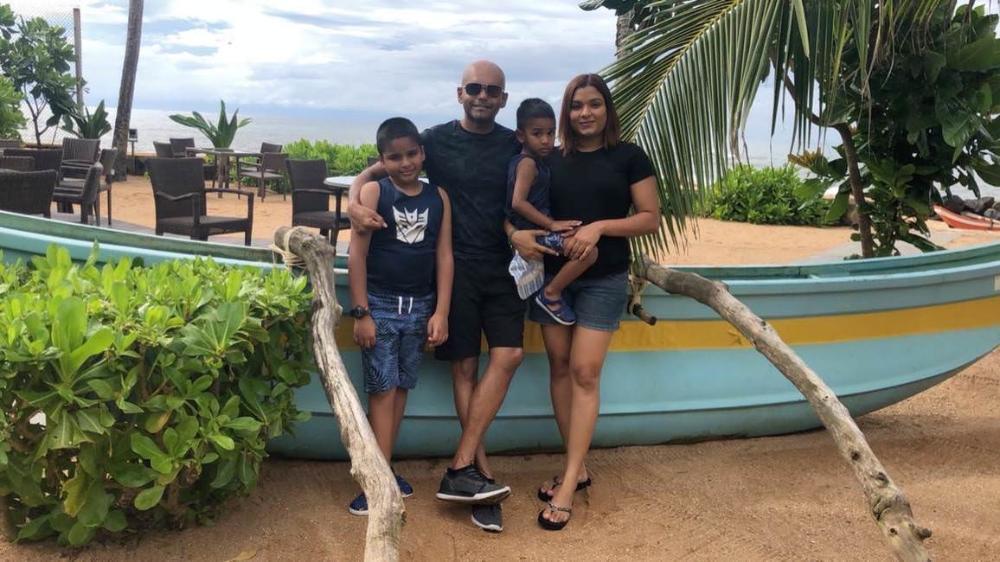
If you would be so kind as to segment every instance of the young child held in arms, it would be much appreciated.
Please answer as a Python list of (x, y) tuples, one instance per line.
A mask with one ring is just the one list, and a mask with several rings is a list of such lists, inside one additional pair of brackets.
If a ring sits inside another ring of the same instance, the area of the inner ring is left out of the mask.
[[(546, 229), (550, 234), (537, 237), (537, 243), (563, 254), (563, 234), (580, 225), (579, 220), (555, 220), (551, 218), (549, 201), (550, 179), (549, 169), (544, 160), (553, 151), (556, 125), (555, 113), (548, 103), (538, 98), (528, 98), (521, 103), (517, 111), (517, 137), (523, 146), (522, 152), (511, 160), (508, 170), (508, 221), (517, 229)], [(563, 290), (596, 262), (598, 255), (595, 247), (584, 259), (568, 261), (535, 296), (537, 304), (557, 322), (564, 325), (573, 325), (576, 321), (575, 313), (562, 297)]]
[[(425, 344), (440, 345), (448, 338), (448, 318), (453, 278), (452, 233), (450, 204), (445, 191), (419, 180), (424, 154), (418, 130), (410, 120), (398, 117), (386, 120), (378, 128), (376, 141), (379, 157), (388, 175), (382, 181), (365, 183), (360, 194), (360, 203), (379, 212), (387, 227), (371, 232), (352, 231), (348, 261), (351, 298), (354, 306), (349, 315), (354, 318), (354, 340), (361, 347), (366, 391), (369, 399), (369, 420), (382, 454), (390, 462), (409, 391), (415, 386)], [(348, 507), (353, 515), (368, 515), (367, 499), (362, 492)], [(396, 479), (404, 498), (412, 494), (412, 487), (398, 474)]]

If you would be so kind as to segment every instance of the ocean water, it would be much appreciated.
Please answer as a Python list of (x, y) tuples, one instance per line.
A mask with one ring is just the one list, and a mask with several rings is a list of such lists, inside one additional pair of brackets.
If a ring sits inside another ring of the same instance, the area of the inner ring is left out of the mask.
[[(248, 112), (240, 111), (240, 117), (250, 117), (253, 122), (237, 131), (233, 145), (236, 150), (258, 150), (262, 142), (285, 144), (303, 138), (310, 140), (326, 140), (337, 143), (358, 144), (374, 142), (374, 133), (381, 119), (362, 115), (356, 117), (318, 113), (314, 115)], [(189, 110), (171, 111), (167, 110), (133, 109), (130, 128), (137, 129), (136, 152), (154, 152), (153, 141), (167, 142), (171, 138), (193, 137), (198, 146), (211, 146), (206, 137), (198, 130), (178, 124), (168, 117), (173, 114), (191, 115)], [(43, 137), (43, 142), (58, 142), (69, 133), (48, 131)], [(218, 107), (213, 112), (203, 110), (202, 114), (211, 124), (218, 120)], [(102, 146), (111, 146), (112, 140), (110, 133), (102, 137)], [(33, 132), (24, 129), (21, 137), (26, 140), (34, 140)], [(108, 121), (114, 125), (114, 108), (109, 110)]]

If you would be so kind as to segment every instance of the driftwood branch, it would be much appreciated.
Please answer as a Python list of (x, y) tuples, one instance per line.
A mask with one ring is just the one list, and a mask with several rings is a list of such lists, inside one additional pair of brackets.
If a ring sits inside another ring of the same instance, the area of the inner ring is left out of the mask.
[(805, 364), (791, 348), (781, 340), (776, 331), (731, 294), (723, 283), (708, 280), (696, 274), (676, 271), (656, 264), (646, 256), (643, 263), (643, 277), (667, 292), (689, 297), (710, 307), (742, 333), (806, 398), (832, 436), (841, 455), (850, 465), (864, 492), (870, 512), (896, 556), (903, 561), (925, 561), (930, 559), (921, 541), (931, 535), (931, 531), (914, 522), (910, 505), (903, 493), (895, 484), (875, 455), (847, 409), (817, 374)]
[(313, 346), (321, 380), (340, 427), (342, 440), (351, 458), (351, 473), (366, 495), (369, 507), (365, 554), (365, 561), (395, 561), (399, 559), (400, 536), (405, 514), (403, 501), (390, 466), (380, 451), (357, 394), (350, 380), (335, 341), (335, 327), (340, 315), (340, 309), (336, 300), (333, 266), (335, 251), (326, 239), (295, 228), (282, 227), (275, 232), (275, 245), (284, 251), (293, 253), (305, 262), (314, 293), (312, 322)]

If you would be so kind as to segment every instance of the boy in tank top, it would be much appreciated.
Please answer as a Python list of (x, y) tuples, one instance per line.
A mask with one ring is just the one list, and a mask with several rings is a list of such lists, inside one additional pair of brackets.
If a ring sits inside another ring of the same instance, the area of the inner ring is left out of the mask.
[[(409, 390), (415, 387), (418, 369), (426, 343), (436, 347), (448, 339), (448, 319), (453, 277), (451, 214), (449, 201), (445, 191), (419, 180), (424, 158), (420, 134), (412, 121), (398, 117), (384, 121), (377, 130), (376, 141), (380, 160), (389, 176), (379, 181), (365, 183), (360, 194), (360, 203), (378, 212), (388, 227), (373, 231), (352, 231), (348, 262), (351, 299), (354, 306), (349, 313), (354, 319), (354, 340), (361, 348), (366, 390), (369, 400), (369, 420), (382, 454), (390, 462)], [(353, 515), (367, 515), (368, 505), (363, 492), (348, 507)], [(404, 497), (412, 495), (412, 487), (398, 474), (396, 480)]]

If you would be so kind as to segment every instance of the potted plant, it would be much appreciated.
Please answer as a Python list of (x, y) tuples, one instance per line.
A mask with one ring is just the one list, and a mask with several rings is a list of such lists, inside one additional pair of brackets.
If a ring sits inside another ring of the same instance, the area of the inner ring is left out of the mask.
[[(227, 119), (225, 102), (220, 99), (220, 112), (217, 124), (209, 123), (198, 111), (193, 111), (191, 115), (174, 114), (169, 116), (171, 120), (179, 124), (196, 129), (205, 136), (215, 149), (229, 149), (238, 129), (252, 123), (250, 118), (238, 119), (238, 108), (233, 114), (231, 119)], [(217, 173), (219, 178), (223, 177), (226, 159), (218, 158), (217, 163), (219, 168)]]
[(63, 118), (63, 130), (81, 139), (99, 139), (105, 134), (111, 131), (111, 125), (108, 120), (103, 99), (92, 114), (86, 106), (73, 107)]

